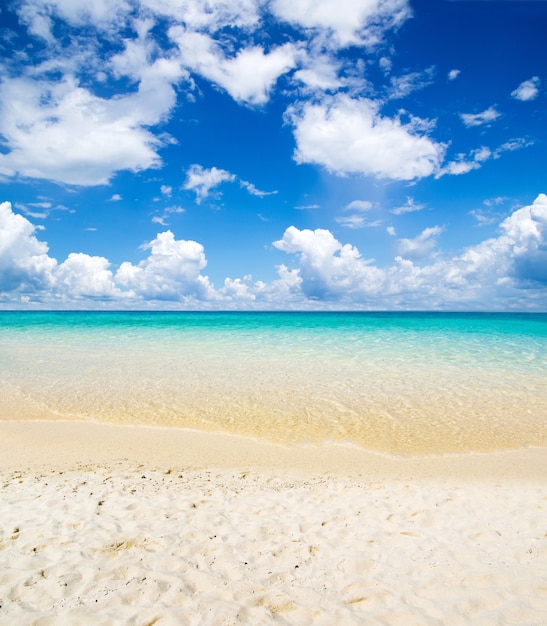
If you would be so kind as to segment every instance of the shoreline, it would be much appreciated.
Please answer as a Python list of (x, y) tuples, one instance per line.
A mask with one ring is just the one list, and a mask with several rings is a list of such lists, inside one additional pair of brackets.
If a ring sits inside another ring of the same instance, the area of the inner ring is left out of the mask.
[(0, 468), (13, 471), (21, 467), (65, 469), (84, 464), (106, 465), (123, 461), (164, 470), (180, 467), (199, 469), (226, 469), (292, 473), (304, 476), (329, 474), (342, 477), (401, 479), (445, 478), (547, 481), (547, 448), (531, 447), (500, 451), (451, 453), (430, 455), (394, 455), (367, 450), (351, 444), (325, 443), (321, 445), (310, 444), (289, 446), (223, 433), (159, 426), (123, 425), (95, 422), (67, 421), (0, 421)]

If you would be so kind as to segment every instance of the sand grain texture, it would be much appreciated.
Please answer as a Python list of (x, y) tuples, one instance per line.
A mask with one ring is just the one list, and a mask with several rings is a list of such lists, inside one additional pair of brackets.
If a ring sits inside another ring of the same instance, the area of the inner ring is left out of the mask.
[(528, 479), (499, 480), (499, 476), (463, 477), (445, 475), (416, 477), (377, 472), (372, 475), (332, 475), (320, 472), (236, 467), (153, 466), (133, 458), (114, 458), (94, 463), (30, 463), (22, 448), (19, 468), (9, 463), (1, 471), (2, 516), (0, 540), (0, 625), (148, 625), (313, 624), (450, 625), (547, 624), (547, 492), (545, 481), (534, 475)]

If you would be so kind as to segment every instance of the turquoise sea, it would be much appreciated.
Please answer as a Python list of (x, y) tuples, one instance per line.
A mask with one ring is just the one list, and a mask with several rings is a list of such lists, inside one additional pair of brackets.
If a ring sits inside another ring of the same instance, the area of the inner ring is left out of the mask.
[(547, 445), (547, 314), (352, 313), (290, 313), (0, 312), (0, 420), (45, 419), (78, 420), (194, 428), (226, 432), (283, 443), (349, 442), (374, 450), (398, 454), (478, 451)]

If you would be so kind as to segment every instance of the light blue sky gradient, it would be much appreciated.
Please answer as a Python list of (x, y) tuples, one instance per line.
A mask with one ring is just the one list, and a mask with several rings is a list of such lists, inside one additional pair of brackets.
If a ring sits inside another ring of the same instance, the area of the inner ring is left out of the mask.
[(2, 4), (0, 38), (0, 308), (179, 309), (362, 309), (547, 310), (546, 62), (544, 35), (547, 22), (547, 3), (534, 0), (153, 0), (24, 0)]

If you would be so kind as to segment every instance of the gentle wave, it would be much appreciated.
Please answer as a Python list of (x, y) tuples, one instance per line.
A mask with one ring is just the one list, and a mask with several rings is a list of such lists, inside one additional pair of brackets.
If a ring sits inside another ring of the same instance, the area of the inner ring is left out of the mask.
[(434, 453), (513, 448), (525, 445), (547, 445), (547, 314), (335, 313), (162, 313), (4, 312), (0, 314), (0, 378), (4, 400), (0, 407), (0, 419), (51, 418), (94, 420), (131, 424), (169, 425), (222, 431), (285, 443), (348, 441), (367, 448), (394, 453)]

